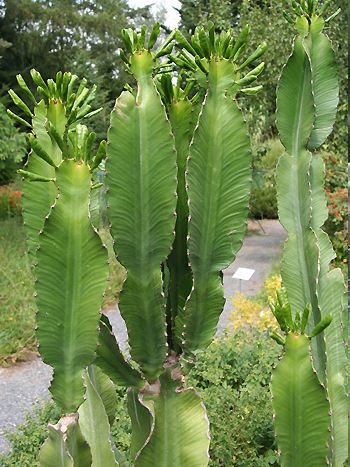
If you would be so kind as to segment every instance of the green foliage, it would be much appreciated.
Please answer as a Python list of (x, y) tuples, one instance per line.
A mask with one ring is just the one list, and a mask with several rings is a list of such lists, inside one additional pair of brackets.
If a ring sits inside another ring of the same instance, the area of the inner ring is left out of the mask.
[[(268, 186), (262, 185), (260, 186), (256, 186), (252, 189), (250, 199), (250, 210), (249, 217), (256, 219), (274, 219), (278, 218), (277, 209), (276, 190), (274, 186)], [(264, 183), (262, 180), (260, 183)]]
[[(99, 101), (111, 102), (121, 90), (127, 77), (123, 69), (121, 60), (116, 52), (121, 45), (121, 29), (131, 24), (138, 24), (145, 19), (149, 20), (151, 15), (148, 7), (132, 9), (124, 0), (89, 0), (82, 3), (78, 0), (73, 0), (68, 3), (64, 0), (58, 0), (53, 4), (48, 0), (38, 2), (34, 0), (9, 0), (0, 3), (0, 37), (10, 43), (11, 47), (1, 50), (2, 57), (0, 71), (0, 95), (10, 88), (17, 88), (15, 74), (22, 73), (25, 79), (29, 79), (29, 70), (34, 67), (38, 69), (46, 79), (55, 75), (58, 70), (66, 71), (72, 68), (84, 68), (82, 75), (89, 73), (88, 82), (97, 75), (100, 86)], [(105, 138), (106, 126), (102, 128), (101, 121), (95, 120), (94, 124), (98, 133), (102, 132)], [(108, 118), (106, 112), (105, 124)]]
[(346, 5), (342, 0), (333, 0), (331, 9), (336, 10), (341, 7), (341, 13), (333, 20), (328, 23), (328, 27), (326, 31), (330, 39), (335, 52), (339, 81), (339, 105), (333, 132), (328, 140), (323, 147), (326, 151), (330, 151), (334, 154), (341, 160), (341, 164), (347, 163), (348, 157), (348, 122), (347, 118), (348, 112), (348, 83), (347, 79), (348, 65), (348, 34), (346, 33), (349, 17), (349, 10)]
[(277, 362), (279, 351), (278, 346), (273, 344), (265, 333), (256, 331), (251, 333), (242, 330), (232, 336), (228, 335), (214, 341), (207, 350), (200, 354), (195, 366), (189, 374), (189, 384), (193, 384), (199, 391), (206, 406), (210, 422), (212, 439), (210, 447), (211, 467), (217, 467), (227, 465), (234, 465), (238, 467), (244, 467), (248, 465), (261, 466), (278, 465), (273, 431), (271, 397), (269, 391), (269, 385), (272, 369)]
[(336, 254), (336, 258), (334, 262), (337, 267), (341, 267), (346, 278), (346, 270), (348, 259), (347, 243), (348, 229), (347, 221), (348, 219), (348, 191), (347, 187), (348, 179), (348, 173), (347, 161), (337, 154), (323, 151), (321, 153), (325, 163), (325, 189), (329, 216), (325, 224), (324, 229), (330, 237)]
[(269, 139), (261, 143), (256, 142), (253, 146), (253, 183), (250, 200), (250, 216), (254, 218), (262, 218), (274, 219), (278, 217), (276, 192), (275, 173), (278, 161), (284, 150), (283, 146), (278, 139)]
[[(257, 332), (251, 334), (243, 331), (234, 335), (216, 339), (207, 350), (201, 353), (195, 366), (190, 373), (188, 383), (196, 387), (204, 401), (210, 420), (212, 441), (210, 447), (211, 467), (234, 465), (238, 467), (246, 467), (247, 464), (261, 467), (278, 466), (276, 448), (273, 434), (271, 397), (269, 391), (269, 383), (272, 369), (277, 362), (280, 350), (265, 333)], [(5, 467), (18, 467), (35, 465), (40, 447), (47, 435), (47, 422), (56, 423), (59, 418), (59, 412), (53, 403), (47, 403), (36, 412), (34, 416), (27, 417), (25, 423), (19, 427), (16, 432), (8, 435), (13, 450), (10, 454), (0, 457), (0, 464)], [(117, 449), (127, 456), (130, 448), (131, 425), (126, 408), (126, 391), (122, 388), (117, 388), (117, 401), (115, 419), (112, 429), (112, 436)]]
[(6, 113), (5, 107), (0, 102), (0, 185), (3, 185), (13, 181), (16, 171), (26, 152), (26, 146), (25, 135), (16, 130), (14, 124)]
[(242, 0), (198, 0), (194, 1), (188, 0), (181, 0), (181, 4), (180, 15), (181, 19), (180, 28), (192, 34), (198, 25), (205, 25), (209, 20), (214, 22), (217, 30), (221, 31), (227, 29), (231, 26), (236, 23), (239, 11), (239, 8)]
[(48, 432), (47, 423), (56, 423), (60, 417), (60, 411), (53, 402), (46, 402), (37, 406), (34, 411), (34, 414), (26, 414), (24, 422), (18, 426), (15, 432), (7, 434), (7, 438), (11, 445), (11, 452), (6, 455), (0, 455), (0, 464), (4, 467), (12, 467), (33, 466), (37, 462), (39, 450), (41, 446), (47, 437)]

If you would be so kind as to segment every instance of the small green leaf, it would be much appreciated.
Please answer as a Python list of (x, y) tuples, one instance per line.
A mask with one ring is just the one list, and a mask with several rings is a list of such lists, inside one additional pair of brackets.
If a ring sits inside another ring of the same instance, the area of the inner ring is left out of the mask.
[(38, 104), (37, 103), (35, 98), (22, 76), (19, 73), (16, 77), (18, 83), (21, 88), (25, 93), (34, 105)]
[(332, 320), (332, 315), (328, 314), (330, 315), (327, 315), (315, 326), (310, 335), (310, 338), (314, 337), (321, 333), (322, 332), (331, 324)]
[(33, 113), (17, 94), (11, 89), (8, 92), (12, 99), (15, 105), (19, 108), (30, 117), (32, 118), (33, 117)]
[(148, 43), (148, 45), (147, 47), (149, 51), (152, 49), (156, 42), (158, 38), (160, 31), (160, 23), (156, 22), (153, 26)]
[(31, 181), (50, 182), (54, 181), (56, 179), (52, 178), (49, 178), (41, 176), (41, 175), (30, 172), (20, 169), (17, 172), (18, 174), (27, 179)]
[(22, 118), (13, 113), (11, 110), (7, 109), (7, 114), (14, 120), (18, 122), (26, 127), (30, 128), (31, 130), (32, 126), (32, 125)]
[(238, 69), (241, 70), (243, 69), (251, 63), (258, 59), (259, 58), (266, 52), (267, 48), (268, 48), (267, 43), (263, 42), (263, 43), (259, 45), (255, 51), (240, 65)]
[(37, 140), (33, 134), (29, 134), (28, 137), (28, 141), (35, 153), (40, 157), (46, 162), (53, 167), (57, 167), (56, 166), (50, 155), (46, 152)]

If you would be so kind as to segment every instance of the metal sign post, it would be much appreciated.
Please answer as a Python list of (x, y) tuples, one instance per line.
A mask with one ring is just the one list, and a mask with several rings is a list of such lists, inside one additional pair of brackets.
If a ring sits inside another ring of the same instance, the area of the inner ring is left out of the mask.
[(255, 271), (254, 269), (244, 268), (238, 268), (234, 274), (233, 274), (232, 278), (240, 280), (239, 281), (239, 290), (241, 294), (242, 292), (242, 280), (248, 281), (249, 280), (250, 280)]

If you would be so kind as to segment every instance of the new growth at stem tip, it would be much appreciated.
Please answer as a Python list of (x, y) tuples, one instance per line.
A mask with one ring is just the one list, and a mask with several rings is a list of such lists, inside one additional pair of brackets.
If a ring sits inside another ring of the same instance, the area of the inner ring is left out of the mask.
[[(291, 307), (287, 299), (286, 290), (282, 289), (277, 292), (277, 297), (275, 301), (270, 303), (270, 308), (278, 323), (282, 332), (287, 336), (291, 333), (301, 335), (305, 334), (305, 330), (308, 322), (311, 309), (311, 305), (307, 305), (301, 314), (297, 312), (294, 321), (291, 312)], [(329, 313), (316, 325), (308, 337), (310, 339), (316, 336), (322, 332), (331, 324), (332, 317)], [(270, 336), (278, 343), (281, 345), (285, 345), (285, 337), (276, 332), (271, 332)]]
[(291, 24), (297, 23), (297, 30), (298, 28), (298, 23), (300, 23), (300, 18), (303, 18), (309, 25), (315, 18), (322, 18), (325, 24), (337, 16), (342, 10), (339, 8), (324, 20), (323, 16), (327, 13), (333, 2), (330, 0), (321, 1), (317, 0), (284, 0), (284, 2), (286, 9), (283, 14), (287, 21)]

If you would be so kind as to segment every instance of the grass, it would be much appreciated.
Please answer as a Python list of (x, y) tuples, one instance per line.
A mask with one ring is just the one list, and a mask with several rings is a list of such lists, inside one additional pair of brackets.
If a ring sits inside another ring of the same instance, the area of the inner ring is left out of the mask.
[(0, 323), (0, 365), (22, 357), (26, 350), (35, 350), (35, 335), (34, 331), (35, 323), (35, 314), (34, 287), (33, 278), (26, 252), (24, 229), (23, 228), (21, 218), (15, 217), (0, 222), (0, 300), (1, 304)]
[[(24, 230), (21, 217), (15, 217), (0, 221), (0, 301), (1, 305), (0, 322), (0, 365), (8, 365), (18, 360), (26, 359), (29, 352), (36, 349), (35, 328), (35, 317), (36, 309), (34, 297), (34, 281), (26, 250)], [(111, 307), (116, 302), (125, 277), (125, 271), (116, 260), (113, 252), (111, 236), (106, 229), (101, 229), (100, 235), (107, 247), (109, 258), (110, 278), (104, 296), (103, 308)]]

